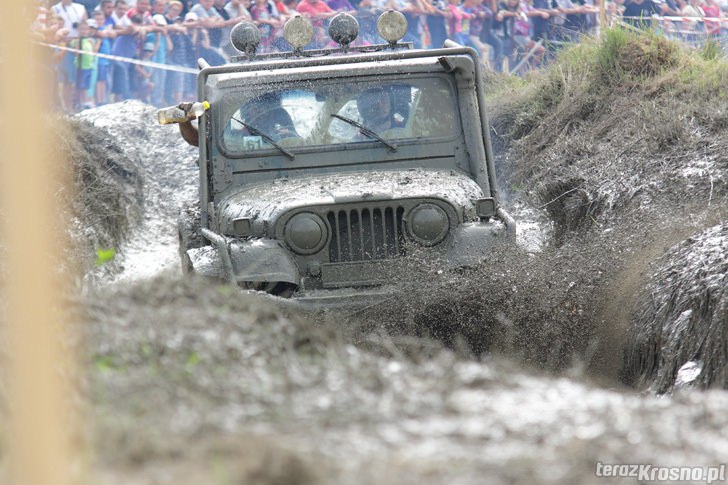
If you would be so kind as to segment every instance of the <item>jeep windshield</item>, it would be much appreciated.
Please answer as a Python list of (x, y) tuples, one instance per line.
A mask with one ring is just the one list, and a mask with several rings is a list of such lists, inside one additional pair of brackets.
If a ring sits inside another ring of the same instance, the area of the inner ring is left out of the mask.
[(387, 151), (396, 151), (397, 146), (435, 142), (454, 138), (459, 129), (459, 117), (454, 87), (448, 76), (432, 75), (407, 76), (406, 81), (401, 77), (371, 76), (356, 79), (344, 78), (314, 81), (282, 83), (257, 89), (231, 92), (224, 97), (222, 105), (227, 109), (220, 121), (224, 129), (218, 134), (222, 153), (231, 158), (241, 158), (282, 155), (288, 152), (295, 155), (333, 150), (352, 150), (378, 148)]

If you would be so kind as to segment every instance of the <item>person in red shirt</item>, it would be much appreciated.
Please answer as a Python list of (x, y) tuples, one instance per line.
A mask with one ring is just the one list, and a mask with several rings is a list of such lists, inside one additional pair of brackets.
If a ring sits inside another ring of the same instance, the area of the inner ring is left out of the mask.
[(137, 0), (136, 6), (128, 10), (126, 14), (128, 18), (132, 18), (133, 16), (138, 15), (143, 19), (144, 24), (151, 24), (151, 5), (150, 0)]
[(310, 19), (314, 28), (314, 36), (312, 44), (316, 48), (320, 48), (328, 42), (326, 34), (324, 30), (324, 20), (334, 17), (337, 13), (330, 8), (323, 0), (301, 0), (296, 9), (302, 15)]
[[(720, 8), (715, 0), (706, 0), (702, 6), (702, 9), (705, 17), (712, 18), (720, 18)], [(706, 34), (710, 37), (716, 37), (720, 35), (721, 29), (721, 25), (720, 21), (714, 21), (706, 20), (704, 25)]]

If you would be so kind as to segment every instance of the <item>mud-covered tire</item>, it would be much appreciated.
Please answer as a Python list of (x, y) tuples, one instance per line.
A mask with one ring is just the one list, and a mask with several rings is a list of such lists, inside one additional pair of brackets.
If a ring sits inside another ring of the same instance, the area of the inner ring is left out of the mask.
[(266, 293), (285, 298), (289, 298), (293, 295), (297, 288), (295, 284), (284, 282), (248, 282), (242, 281), (237, 284), (242, 288), (248, 290), (252, 290)]
[(187, 253), (189, 249), (199, 248), (207, 245), (206, 240), (199, 234), (200, 222), (200, 213), (199, 202), (195, 202), (183, 206), (179, 213), (178, 222), (179, 253), (181, 264), (181, 268), (184, 274), (189, 274), (193, 272), (193, 265)]

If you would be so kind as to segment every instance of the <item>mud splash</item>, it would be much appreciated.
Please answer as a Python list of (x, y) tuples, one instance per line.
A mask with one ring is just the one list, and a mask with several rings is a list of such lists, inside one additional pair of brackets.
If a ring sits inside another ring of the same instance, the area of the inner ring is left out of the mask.
[[(668, 396), (639, 395), (617, 381), (636, 297), (652, 273), (660, 292), (673, 288), (661, 274), (689, 266), (691, 285), (706, 276), (697, 269), (707, 260), (700, 242), (680, 246), (662, 266), (651, 265), (672, 245), (725, 217), (728, 140), (719, 134), (717, 114), (684, 118), (685, 125), (646, 126), (646, 116), (661, 120), (668, 112), (648, 104), (671, 91), (635, 91), (635, 100), (610, 77), (610, 92), (582, 82), (589, 73), (569, 73), (543, 92), (555, 97), (539, 107), (569, 102), (543, 116), (524, 107), (531, 99), (497, 109), (493, 125), (504, 135), (498, 168), (510, 176), (512, 205), (538, 222), (545, 210), (554, 235), (532, 245), (520, 234), (520, 247), (494, 252), (483, 265), (445, 273), (433, 262), (413, 267), (406, 287), (362, 311), (324, 311), (304, 316), (265, 297), (166, 274), (146, 280), (133, 263), (138, 253), (127, 251), (128, 278), (86, 297), (86, 397), (90, 403), (99, 471), (107, 483), (307, 483), (604, 483), (594, 475), (596, 462), (702, 466), (718, 465), (728, 452), (726, 436), (728, 393), (680, 388)], [(195, 177), (180, 170), (177, 156), (144, 166), (150, 178), (167, 181), (146, 188), (153, 202), (143, 237), (170, 258), (175, 257), (173, 206), (194, 190)], [(683, 382), (702, 382), (708, 359), (693, 359), (689, 341), (665, 367)], [(139, 154), (133, 120), (152, 109), (125, 103), (126, 119), (92, 114)], [(181, 151), (176, 133), (159, 131), (140, 118), (137, 124)], [(670, 84), (668, 67), (649, 70), (652, 88)], [(661, 328), (641, 318), (638, 331)], [(689, 308), (673, 304), (667, 311), (678, 316)], [(659, 293), (656, 301), (684, 296)], [(559, 90), (577, 95), (560, 97)]]

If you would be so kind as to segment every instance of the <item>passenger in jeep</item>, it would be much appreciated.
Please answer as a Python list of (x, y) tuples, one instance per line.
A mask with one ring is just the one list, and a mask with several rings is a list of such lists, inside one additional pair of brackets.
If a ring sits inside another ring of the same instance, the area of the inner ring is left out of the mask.
[(401, 114), (395, 111), (394, 106), (393, 93), (381, 87), (375, 87), (362, 92), (357, 99), (357, 108), (362, 119), (362, 123), (365, 127), (377, 132), (381, 132), (395, 128), (401, 128), (405, 126), (405, 119)]

